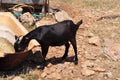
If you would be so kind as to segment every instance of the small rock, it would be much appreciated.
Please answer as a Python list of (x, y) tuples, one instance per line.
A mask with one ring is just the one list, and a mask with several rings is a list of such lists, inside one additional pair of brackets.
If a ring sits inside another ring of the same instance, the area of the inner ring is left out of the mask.
[(64, 64), (66, 65), (70, 65), (70, 62), (65, 62)]
[(116, 80), (120, 80), (120, 78), (116, 78)]
[(88, 44), (97, 45), (95, 46), (100, 46), (100, 38), (97, 36), (90, 38), (88, 42), (90, 43)]
[(51, 67), (52, 65), (50, 62), (47, 66), (47, 67)]
[(46, 77), (50, 78), (61, 79), (62, 78), (60, 74), (56, 72), (52, 73)]
[(64, 70), (69, 67), (63, 64), (57, 64), (56, 67), (58, 69)]
[(51, 67), (49, 70), (46, 66), (43, 72), (47, 74), (50, 74), (51, 72)]
[(42, 78), (45, 78), (47, 75), (46, 71), (45, 73), (44, 71), (41, 75)]
[(58, 22), (60, 22), (66, 20), (72, 20), (72, 18), (63, 10), (60, 11), (55, 13), (55, 17)]
[(75, 69), (73, 71), (72, 69), (72, 74), (75, 76), (80, 76), (81, 72), (79, 70)]
[(95, 66), (96, 65), (88, 60), (86, 61), (81, 64), (82, 68), (85, 68), (90, 67), (91, 68)]
[(18, 76), (16, 76), (16, 77), (11, 80), (24, 80), (24, 79)]
[(50, 67), (49, 70), (51, 73), (56, 71), (57, 69), (54, 67)]
[(85, 68), (84, 67), (81, 71), (82, 75), (86, 76), (90, 76), (95, 74), (95, 71)]
[(94, 37), (94, 34), (92, 33), (90, 33), (87, 35), (89, 38)]
[(111, 60), (116, 61), (120, 59), (120, 44), (119, 43), (115, 43), (111, 41), (108, 39), (104, 39), (102, 44), (104, 53), (105, 56)]
[(112, 72), (107, 72), (106, 73), (105, 72), (103, 76), (105, 77), (103, 78), (112, 78), (113, 75)]
[(56, 73), (57, 72), (59, 73), (63, 71), (60, 69), (56, 69)]
[(38, 80), (42, 80), (40, 77)]
[(38, 21), (35, 23), (36, 27), (42, 26), (45, 25), (51, 25), (56, 23), (57, 22), (53, 19), (45, 18), (44, 17), (39, 21)]
[(24, 14), (20, 16), (20, 21), (24, 23), (28, 23), (26, 24), (31, 25), (34, 23), (34, 17), (28, 12), (24, 13)]
[(95, 56), (96, 58), (96, 55), (90, 54), (86, 53), (88, 54), (84, 54), (86, 59), (89, 60), (96, 60)]
[(103, 68), (98, 67), (95, 67), (91, 69), (97, 72), (105, 72), (105, 69)]
[(80, 78), (74, 78), (76, 79), (72, 79), (75, 80), (83, 80)]

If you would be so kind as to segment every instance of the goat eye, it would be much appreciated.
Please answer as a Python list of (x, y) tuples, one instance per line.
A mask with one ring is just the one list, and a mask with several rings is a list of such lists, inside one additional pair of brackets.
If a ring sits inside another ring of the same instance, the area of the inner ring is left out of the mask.
[(18, 41), (18, 44), (20, 44), (20, 41)]
[(25, 39), (30, 39), (27, 37), (25, 37)]

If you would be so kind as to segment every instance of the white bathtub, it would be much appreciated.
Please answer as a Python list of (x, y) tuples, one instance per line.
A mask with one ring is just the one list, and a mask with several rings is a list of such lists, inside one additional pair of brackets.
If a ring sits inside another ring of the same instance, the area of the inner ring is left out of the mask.
[[(9, 28), (13, 33), (16, 33), (14, 34), (18, 36), (27, 34), (28, 32), (22, 24), (11, 14), (13, 13), (7, 12), (0, 12), (0, 26), (4, 27), (4, 26)], [(38, 41), (32, 40), (29, 45), (28, 48), (29, 49), (30, 49), (35, 45), (40, 45), (36, 42)], [(14, 41), (14, 40), (13, 39), (13, 41)], [(8, 51), (8, 53), (9, 53), (9, 52)]]

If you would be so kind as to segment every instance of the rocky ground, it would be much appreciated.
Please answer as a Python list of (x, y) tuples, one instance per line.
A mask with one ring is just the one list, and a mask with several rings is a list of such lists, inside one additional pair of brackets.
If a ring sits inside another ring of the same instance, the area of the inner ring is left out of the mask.
[[(58, 47), (50, 47), (48, 54), (46, 59), (47, 59), (48, 64), (45, 68), (44, 70), (36, 69), (38, 68), (31, 69), (31, 67), (28, 67), (25, 71), (24, 69), (19, 71), (18, 73), (16, 69), (15, 72), (8, 72), (10, 75), (9, 74), (7, 78), (0, 78), (0, 80), (120, 80), (120, 73), (119, 75), (120, 69), (120, 42), (120, 34), (119, 36), (120, 30), (119, 32), (120, 26), (120, 14), (119, 10), (120, 10), (119, 0), (103, 0), (99, 1), (95, 0), (68, 0), (70, 1), (64, 0), (60, 0), (62, 1), (56, 0), (51, 0), (51, 7), (58, 7), (62, 9), (68, 13), (75, 23), (81, 19), (83, 19), (83, 23), (82, 25), (77, 32), (77, 37), (76, 35), (77, 41), (78, 53), (79, 63), (78, 65), (74, 65), (73, 61), (74, 53), (72, 46), (70, 46), (68, 58), (65, 61), (61, 61), (60, 58), (63, 54), (65, 49), (64, 50), (64, 46)], [(51, 20), (50, 17), (49, 18), (45, 18), (47, 21)]]

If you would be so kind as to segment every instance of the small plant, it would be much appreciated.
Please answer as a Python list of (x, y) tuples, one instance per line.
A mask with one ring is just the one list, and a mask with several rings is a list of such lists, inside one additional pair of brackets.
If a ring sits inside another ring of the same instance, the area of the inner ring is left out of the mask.
[(20, 76), (26, 80), (38, 80), (39, 76), (40, 75), (32, 74), (21, 74)]

